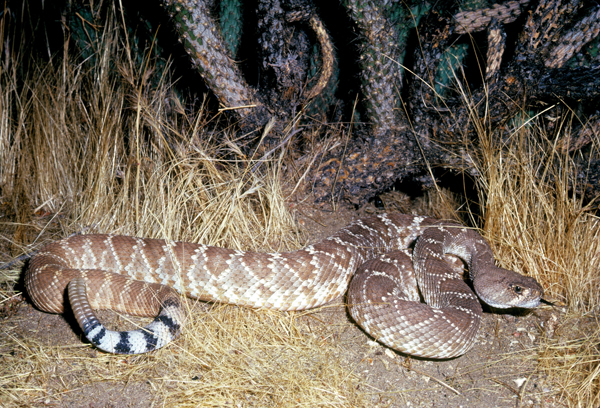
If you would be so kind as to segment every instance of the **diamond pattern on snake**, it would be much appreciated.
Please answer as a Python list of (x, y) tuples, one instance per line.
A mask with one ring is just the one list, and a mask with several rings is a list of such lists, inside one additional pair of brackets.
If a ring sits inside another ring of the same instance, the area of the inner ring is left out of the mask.
[[(480, 300), (496, 308), (536, 308), (544, 292), (536, 280), (496, 266), (490, 246), (477, 232), (455, 223), (419, 216), (400, 214), (382, 214), (358, 220), (328, 238), (296, 251), (280, 253), (249, 252), (189, 243), (115, 235), (78, 235), (48, 244), (32, 259), (25, 276), (25, 286), (33, 302), (41, 311), (62, 314), (66, 302), (70, 303), (75, 316), (85, 335), (96, 347), (111, 353), (143, 353), (163, 347), (178, 336), (186, 317), (181, 302), (181, 295), (205, 301), (229, 303), (242, 306), (287, 311), (316, 308), (346, 294), (350, 315), (366, 332), (385, 345), (406, 354), (428, 358), (450, 358), (462, 355), (472, 347), (481, 323), (482, 309)], [(117, 332), (106, 329), (95, 316), (94, 309), (110, 309), (132, 315), (157, 317), (147, 326), (137, 330)], [(474, 293), (448, 259), (451, 255), (460, 258), (467, 265)]]

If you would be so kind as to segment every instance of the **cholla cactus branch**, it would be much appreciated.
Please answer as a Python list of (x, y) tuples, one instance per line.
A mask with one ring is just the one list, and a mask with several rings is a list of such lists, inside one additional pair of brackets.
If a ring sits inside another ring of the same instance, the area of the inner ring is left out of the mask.
[(205, 1), (199, 0), (165, 0), (165, 4), (177, 28), (181, 40), (188, 54), (209, 87), (219, 100), (223, 107), (232, 109), (244, 125), (259, 127), (265, 124), (269, 117), (264, 105), (257, 93), (244, 79), (239, 68), (230, 57), (219, 29), (209, 14)]

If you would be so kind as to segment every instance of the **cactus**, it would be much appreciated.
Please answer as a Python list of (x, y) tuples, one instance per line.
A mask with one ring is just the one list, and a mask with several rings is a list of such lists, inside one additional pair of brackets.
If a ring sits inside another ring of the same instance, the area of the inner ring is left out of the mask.
[(362, 41), (360, 51), (362, 91), (367, 115), (372, 124), (374, 133), (377, 137), (386, 135), (397, 128), (397, 111), (400, 106), (400, 98), (399, 91), (402, 85), (403, 77), (403, 70), (402, 66), (406, 50), (406, 41), (411, 29), (415, 28), (422, 16), (428, 12), (430, 7), (428, 3), (421, 3), (407, 8), (404, 3), (394, 3), (387, 1), (380, 2), (369, 0), (347, 0), (344, 4), (353, 19), (360, 29)]
[(224, 0), (220, 2), (219, 15), (220, 26), (223, 34), (223, 38), (231, 55), (235, 57), (237, 55), (239, 46), (241, 42), (242, 30), (242, 5), (240, 0)]
[(192, 61), (210, 88), (224, 106), (231, 109), (241, 122), (242, 127), (260, 127), (268, 121), (269, 116), (262, 102), (254, 89), (245, 81), (239, 68), (230, 56), (219, 28), (210, 16), (205, 2), (200, 0), (166, 0), (165, 4), (178, 31), (179, 37)]

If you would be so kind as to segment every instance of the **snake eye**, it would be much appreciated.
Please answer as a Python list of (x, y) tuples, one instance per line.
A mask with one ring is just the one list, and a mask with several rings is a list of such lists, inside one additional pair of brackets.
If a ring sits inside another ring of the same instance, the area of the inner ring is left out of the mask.
[(514, 285), (513, 288), (514, 292), (517, 294), (521, 294), (523, 292), (523, 288), (522, 287), (518, 285)]

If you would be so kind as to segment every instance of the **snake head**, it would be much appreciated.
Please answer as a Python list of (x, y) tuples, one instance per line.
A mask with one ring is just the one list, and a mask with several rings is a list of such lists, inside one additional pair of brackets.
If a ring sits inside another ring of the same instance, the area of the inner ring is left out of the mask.
[(543, 294), (543, 288), (534, 278), (522, 275), (506, 269), (494, 267), (496, 270), (492, 273), (487, 274), (479, 279), (475, 279), (473, 283), (476, 291), (481, 300), (490, 306), (501, 309), (518, 308), (532, 309), (540, 305)]

